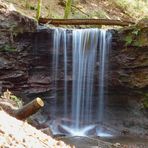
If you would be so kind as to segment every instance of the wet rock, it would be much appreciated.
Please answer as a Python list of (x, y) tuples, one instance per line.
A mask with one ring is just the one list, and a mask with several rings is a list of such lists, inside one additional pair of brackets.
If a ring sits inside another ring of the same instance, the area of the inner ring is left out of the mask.
[(130, 133), (128, 129), (123, 129), (121, 132), (122, 135), (128, 135)]
[[(54, 89), (52, 83), (53, 83), (52, 72), (52, 54), (53, 54), (51, 46), (53, 44), (48, 42), (51, 40), (52, 35), (49, 30), (44, 30), (39, 32), (34, 33), (30, 34), (32, 35), (26, 34), (21, 35), (14, 44), (20, 45), (26, 50), (21, 50), (21, 52), (14, 52), (10, 54), (9, 52), (5, 53), (0, 53), (0, 79), (3, 84), (3, 88), (1, 89), (10, 88), (16, 90), (22, 91), (29, 94), (36, 94), (45, 93), (50, 91)], [(125, 48), (124, 34), (126, 34), (127, 30), (122, 31), (124, 32), (117, 32), (117, 31), (113, 33), (113, 43), (117, 43), (112, 46), (112, 51), (110, 57), (110, 67), (108, 81), (109, 88), (111, 91), (127, 89), (145, 89), (148, 85), (148, 69), (147, 71), (148, 63), (148, 52), (145, 46), (140, 47), (126, 46)], [(64, 77), (63, 70), (64, 72), (63, 66), (60, 66), (58, 76), (58, 84), (59, 86), (58, 91), (62, 91), (64, 88), (64, 82), (63, 84)], [(67, 82), (70, 87), (72, 83), (71, 71), (68, 71), (68, 76)], [(72, 62), (69, 58), (68, 63), (69, 68)], [(69, 54), (71, 54), (71, 49), (69, 49)], [(61, 57), (64, 54), (61, 52)], [(95, 74), (97, 79), (98, 74)], [(71, 91), (69, 86), (69, 93)]]
[[(137, 89), (142, 88), (142, 89), (147, 87), (148, 85), (148, 49), (147, 51), (148, 45), (148, 36), (147, 31), (148, 27), (144, 28), (145, 29), (140, 29), (133, 27), (134, 28), (123, 29), (122, 31), (116, 32), (113, 36), (113, 42), (116, 42), (116, 44), (112, 46), (112, 53), (110, 57), (111, 68), (110, 73), (113, 76), (109, 78), (109, 83), (114, 82), (116, 86), (120, 86), (134, 89), (137, 88)], [(126, 38), (131, 38), (132, 42), (128, 44), (128, 41), (126, 41)], [(113, 81), (111, 80), (114, 79)]]
[(65, 136), (67, 137), (60, 137), (56, 139), (61, 140), (71, 145), (75, 145), (76, 148), (112, 148), (112, 143), (106, 142), (97, 138), (92, 138), (86, 137), (80, 136), (82, 137), (76, 136), (69, 136), (71, 137)]
[(124, 121), (123, 122), (124, 126), (129, 128), (135, 125), (135, 122), (133, 120), (129, 121), (131, 120), (126, 121), (128, 120)]
[(50, 128), (48, 127), (49, 128), (40, 129), (42, 132), (52, 137), (53, 137), (53, 134)]

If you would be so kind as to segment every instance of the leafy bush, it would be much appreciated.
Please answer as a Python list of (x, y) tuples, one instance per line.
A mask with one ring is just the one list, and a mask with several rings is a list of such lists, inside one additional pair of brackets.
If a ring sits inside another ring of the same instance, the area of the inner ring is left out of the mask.
[(134, 26), (133, 31), (126, 34), (125, 39), (124, 39), (126, 43), (125, 42), (126, 46), (130, 45), (138, 47), (141, 47), (142, 45), (141, 30), (142, 29), (135, 27), (137, 26)]

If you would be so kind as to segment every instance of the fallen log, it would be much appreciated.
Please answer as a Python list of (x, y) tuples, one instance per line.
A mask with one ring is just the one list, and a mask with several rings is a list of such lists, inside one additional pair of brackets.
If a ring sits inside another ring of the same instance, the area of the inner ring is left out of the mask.
[(45, 24), (60, 25), (110, 25), (125, 26), (129, 26), (130, 24), (134, 24), (133, 22), (123, 21), (118, 20), (102, 19), (57, 19), (43, 18), (39, 18), (39, 23), (41, 24)]
[(14, 116), (18, 119), (22, 120), (25, 119), (30, 116), (37, 112), (38, 110), (44, 106), (44, 102), (41, 100), (43, 99), (37, 98), (27, 104), (23, 106), (19, 109), (14, 112)]

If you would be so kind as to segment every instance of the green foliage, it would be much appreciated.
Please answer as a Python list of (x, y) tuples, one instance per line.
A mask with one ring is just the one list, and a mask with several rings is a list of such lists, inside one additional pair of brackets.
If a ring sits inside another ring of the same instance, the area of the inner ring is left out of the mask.
[(18, 107), (21, 107), (22, 106), (22, 102), (21, 99), (14, 95), (11, 95), (10, 98), (11, 100), (15, 101)]
[(127, 34), (125, 37), (126, 46), (131, 45), (138, 47), (142, 46), (142, 44), (140, 36), (140, 31), (142, 30), (138, 29), (140, 28), (134, 27), (132, 32)]
[(8, 44), (4, 45), (4, 46), (0, 48), (0, 51), (7, 51), (11, 52), (12, 51), (16, 51), (16, 48), (15, 48)]
[(141, 29), (135, 28), (132, 32), (132, 34), (138, 35), (140, 30)]
[(22, 100), (14, 95), (12, 93), (12, 91), (11, 93), (8, 89), (4, 92), (3, 93), (1, 97), (2, 99), (13, 100), (16, 104), (18, 107), (22, 106)]
[(71, 10), (72, 0), (67, 0), (64, 14), (64, 19), (67, 19), (69, 17)]
[(148, 109), (148, 93), (145, 93), (144, 96), (143, 103), (143, 107), (146, 109)]
[(38, 21), (41, 13), (41, 10), (42, 0), (38, 0), (38, 2), (36, 14), (36, 18)]
[(131, 44), (133, 40), (131, 35), (129, 35), (125, 37), (126, 45), (130, 45)]

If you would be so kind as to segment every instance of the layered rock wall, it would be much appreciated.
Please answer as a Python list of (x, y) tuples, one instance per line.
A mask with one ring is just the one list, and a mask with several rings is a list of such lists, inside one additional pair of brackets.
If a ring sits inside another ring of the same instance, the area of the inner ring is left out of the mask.
[[(0, 3), (0, 36), (0, 79), (1, 91), (7, 90), (7, 88), (13, 91), (21, 92), (27, 94), (32, 94), (49, 93), (53, 89), (51, 84), (52, 84), (51, 68), (52, 60), (52, 30), (47, 29), (36, 31), (36, 23), (33, 19), (29, 19), (29, 18), (15, 11), (10, 11), (9, 7)], [(112, 44), (112, 48), (110, 56), (109, 64), (110, 66), (108, 82), (110, 90), (126, 90), (146, 90), (148, 87), (148, 35), (148, 27), (144, 25), (140, 26), (136, 26), (122, 30), (111, 30), (113, 35)], [(59, 84), (63, 83), (63, 76), (62, 69), (60, 70), (63, 66), (61, 65), (58, 69), (62, 72), (58, 74)], [(72, 79), (69, 75), (69, 84), (71, 84)], [(59, 89), (59, 91), (63, 89), (62, 84)], [(67, 50), (70, 52), (72, 50)], [(61, 52), (61, 57), (63, 54)], [(69, 61), (70, 66), (71, 61)]]

